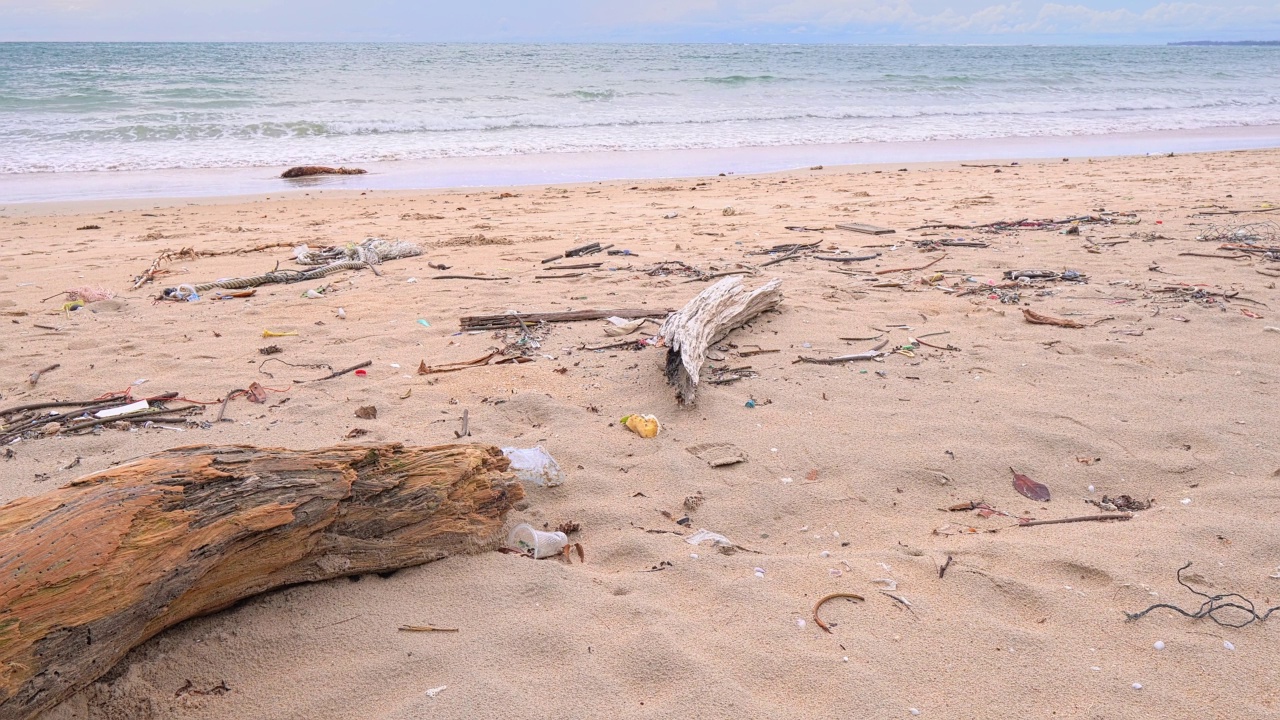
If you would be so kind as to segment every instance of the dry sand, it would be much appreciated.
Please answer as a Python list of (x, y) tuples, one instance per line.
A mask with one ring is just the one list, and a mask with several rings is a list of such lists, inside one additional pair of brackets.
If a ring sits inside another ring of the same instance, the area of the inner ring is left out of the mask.
[[(1258, 208), (1276, 200), (1277, 150), (1198, 155), (1027, 162), (1019, 167), (840, 168), (745, 176), (461, 192), (312, 193), (122, 210), (11, 208), (0, 221), (0, 404), (94, 396), (147, 380), (136, 392), (213, 400), (254, 380), (284, 390), (263, 406), (233, 400), (224, 424), (20, 441), (1, 465), (0, 501), (47, 491), (85, 473), (181, 443), (241, 443), (305, 448), (337, 443), (358, 426), (370, 441), (449, 443), (466, 408), (475, 442), (548, 448), (569, 473), (562, 487), (533, 489), (511, 522), (580, 523), (585, 565), (489, 552), (396, 572), (284, 589), (162, 633), (47, 718), (731, 718), (926, 717), (1274, 717), (1280, 708), (1278, 619), (1236, 630), (1159, 611), (1132, 623), (1122, 614), (1163, 600), (1194, 608), (1198, 599), (1174, 583), (1174, 571), (1189, 560), (1198, 590), (1241, 593), (1263, 606), (1280, 604), (1278, 401), (1280, 300), (1275, 261), (1180, 256), (1221, 251), (1195, 238), (1213, 222), (1260, 221), (1276, 215), (1196, 216), (1196, 207)], [(720, 271), (764, 259), (746, 253), (789, 241), (884, 253), (852, 271), (918, 266), (937, 256), (912, 241), (959, 236), (990, 241), (990, 248), (954, 248), (928, 271), (843, 276), (818, 259), (777, 263), (746, 282), (783, 277), (784, 304), (725, 342), (782, 351), (743, 358), (729, 345), (723, 363), (751, 366), (760, 376), (701, 390), (696, 408), (679, 408), (662, 377), (662, 350), (587, 352), (580, 345), (607, 341), (599, 321), (554, 326), (533, 363), (418, 377), (416, 366), (472, 359), (503, 343), (489, 334), (457, 335), (459, 315), (589, 308), (680, 307), (707, 285), (643, 272), (664, 259)], [(301, 286), (267, 286), (249, 300), (152, 303), (159, 287), (293, 266), (288, 249), (175, 262), (161, 283), (130, 292), (130, 282), (163, 248), (220, 251), (282, 241), (337, 245), (374, 235), (424, 242), (427, 255), (332, 277), (325, 299), (301, 299)], [(993, 233), (904, 231), (931, 220), (962, 223), (1083, 215), (1099, 208), (1137, 212), (1138, 225), (1084, 226), (1079, 236), (1039, 230)], [(919, 283), (942, 271), (944, 288), (1022, 268), (1078, 269), (1090, 282), (1022, 290), (1020, 306)], [(944, 511), (971, 499), (1042, 520), (1097, 512), (1085, 499), (1124, 493), (1156, 503), (1131, 521), (1018, 527), (1011, 518)], [(546, 256), (594, 239), (634, 251), (638, 258), (591, 256), (605, 268), (571, 280), (533, 280)], [(840, 366), (792, 364), (799, 354), (823, 357), (869, 349), (880, 335), (894, 346), (934, 330), (930, 342), (957, 347)], [(80, 284), (116, 289), (125, 303), (66, 315), (44, 297)], [(260, 362), (269, 343), (291, 364), (374, 362), (367, 377), (297, 385), (326, 371)], [(707, 442), (735, 443), (751, 460), (713, 470), (684, 448)], [(841, 221), (898, 227), (895, 236), (788, 232), (783, 226), (831, 227)], [(1224, 302), (1173, 299), (1154, 291), (1179, 282), (1251, 298)], [(1053, 501), (1034, 503), (1013, 491), (1010, 465), (1050, 487)], [(707, 527), (756, 552), (721, 553), (679, 535)], [(665, 431), (645, 441), (617, 424), (629, 412), (657, 414)], [(437, 282), (428, 261), (513, 280)], [(812, 603), (831, 592), (861, 593), (866, 603), (832, 602), (823, 609), (831, 635), (814, 626)], [(1077, 330), (1025, 323), (1019, 307), (1087, 324)], [(399, 624), (458, 626), (458, 633), (398, 634)], [(31, 389), (26, 375), (55, 361), (62, 364)], [(977, 535), (936, 534), (945, 524), (975, 526)], [(890, 577), (909, 608), (877, 590)], [(684, 498), (705, 497), (682, 528)], [(362, 404), (379, 408), (376, 421), (353, 417)], [(264, 341), (264, 328), (299, 334)]]

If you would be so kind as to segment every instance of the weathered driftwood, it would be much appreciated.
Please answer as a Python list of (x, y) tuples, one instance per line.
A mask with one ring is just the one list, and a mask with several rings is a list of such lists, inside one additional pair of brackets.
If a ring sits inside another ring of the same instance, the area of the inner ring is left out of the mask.
[(366, 170), (358, 168), (349, 168), (343, 167), (335, 168), (324, 166), (298, 166), (289, 169), (283, 172), (280, 177), (282, 178), (289, 179), (320, 175), (352, 175), (367, 174)]
[(292, 584), (402, 568), (489, 546), (498, 540), (507, 511), (524, 496), (522, 486), (506, 473), (509, 464), (498, 449), (487, 445), (448, 445), (424, 448), (381, 446), (342, 446), (302, 452), (241, 446), (177, 448), (91, 475), (44, 495), (21, 499), (0, 508), (0, 720), (28, 719), (103, 675), (132, 648), (178, 622), (222, 609), (257, 593)]
[(682, 403), (692, 403), (695, 398), (700, 369), (704, 361), (708, 347), (758, 315), (777, 306), (783, 297), (780, 287), (781, 279), (776, 278), (751, 292), (743, 288), (741, 276), (730, 276), (707, 288), (680, 310), (672, 314), (665, 320), (658, 333), (667, 343), (666, 376), (669, 383), (677, 387), (677, 399)]
[(511, 313), (499, 315), (475, 316), (467, 316), (460, 318), (460, 327), (461, 331), (490, 330), (520, 327), (522, 323), (527, 324), (586, 321), (617, 317), (628, 319), (664, 317), (673, 311), (665, 309), (614, 309), (610, 310), (588, 310), (542, 313)]

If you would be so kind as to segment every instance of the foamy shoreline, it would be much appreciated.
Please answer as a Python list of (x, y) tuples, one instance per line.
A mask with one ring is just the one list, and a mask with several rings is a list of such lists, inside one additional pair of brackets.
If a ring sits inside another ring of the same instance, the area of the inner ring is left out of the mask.
[[(586, 182), (715, 176), (720, 173), (753, 174), (799, 169), (815, 165), (836, 166), (895, 164), (934, 164), (990, 160), (1028, 160), (1061, 157), (1102, 157), (1166, 153), (1209, 152), (1280, 147), (1279, 125), (1060, 137), (1024, 137), (916, 142), (876, 142), (843, 144), (486, 156), (361, 164), (370, 174), (286, 181), (277, 177), (282, 168), (227, 168), (20, 174), (0, 175), (0, 212), (57, 211), (61, 204), (132, 199), (148, 201), (298, 195), (316, 190), (428, 190), (503, 187)], [(299, 158), (299, 164), (326, 163), (326, 158)], [(49, 207), (20, 207), (31, 203)]]

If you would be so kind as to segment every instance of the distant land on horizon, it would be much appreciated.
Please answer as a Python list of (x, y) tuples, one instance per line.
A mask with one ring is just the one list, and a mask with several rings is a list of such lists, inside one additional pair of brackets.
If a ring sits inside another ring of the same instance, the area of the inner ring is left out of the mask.
[(1280, 40), (1262, 41), (1253, 40), (1237, 41), (1218, 41), (1200, 40), (1198, 41), (1190, 41), (1172, 42), (1167, 44), (1174, 46), (1280, 46)]

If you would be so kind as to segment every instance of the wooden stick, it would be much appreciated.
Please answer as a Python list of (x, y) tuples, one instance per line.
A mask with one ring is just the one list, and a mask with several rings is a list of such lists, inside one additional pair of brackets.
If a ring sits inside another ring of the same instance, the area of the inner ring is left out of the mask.
[(509, 280), (513, 278), (507, 277), (493, 277), (481, 276), (459, 275), (442, 275), (432, 277), (433, 280), (449, 280), (453, 279), (464, 280), (479, 280), (484, 281)]
[(477, 330), (489, 330), (520, 327), (522, 323), (567, 322), (598, 320), (616, 316), (626, 319), (666, 317), (672, 310), (632, 309), (610, 309), (608, 310), (589, 310), (543, 313), (514, 313), (498, 315), (460, 317), (460, 329), (464, 331)]
[(565, 279), (581, 277), (587, 273), (569, 273), (571, 274), (557, 275), (535, 275), (533, 279)]
[(414, 632), (458, 632), (459, 628), (449, 628), (426, 625), (422, 626), (412, 625), (405, 625), (398, 628), (399, 631)]
[(777, 264), (787, 260), (793, 259), (799, 256), (799, 249), (793, 250), (784, 256), (770, 260), (761, 264), (762, 268)]
[(1189, 256), (1210, 258), (1223, 259), (1235, 259), (1250, 258), (1251, 256), (1247, 254), (1229, 255), (1210, 254), (1206, 253), (1188, 252), (1183, 252), (1178, 254), (1181, 256)]
[(911, 267), (888, 269), (875, 271), (875, 275), (881, 275), (898, 272), (903, 272), (916, 271), (926, 269), (934, 265), (947, 257), (946, 253), (931, 262), (925, 265), (917, 267)]
[(372, 360), (368, 360), (356, 365), (340, 370), (334, 372), (327, 376), (315, 380), (312, 382), (327, 380), (335, 378), (357, 370), (371, 366), (373, 362)]
[(59, 362), (53, 364), (36, 371), (30, 375), (28, 379), (29, 385), (34, 387), (39, 381), (42, 375), (51, 371), (58, 369), (60, 366)]
[(874, 253), (874, 254), (862, 256), (821, 256), (813, 255), (814, 259), (826, 261), (841, 262), (841, 263), (850, 262), (857, 262), (875, 259), (881, 256), (881, 253)]
[(1023, 527), (1028, 527), (1042, 525), (1070, 523), (1090, 521), (1108, 521), (1113, 520), (1124, 521), (1132, 519), (1135, 516), (1131, 513), (1123, 514), (1104, 514), (1081, 516), (1058, 519), (1042, 520), (1033, 520), (1019, 523), (1018, 526)]

